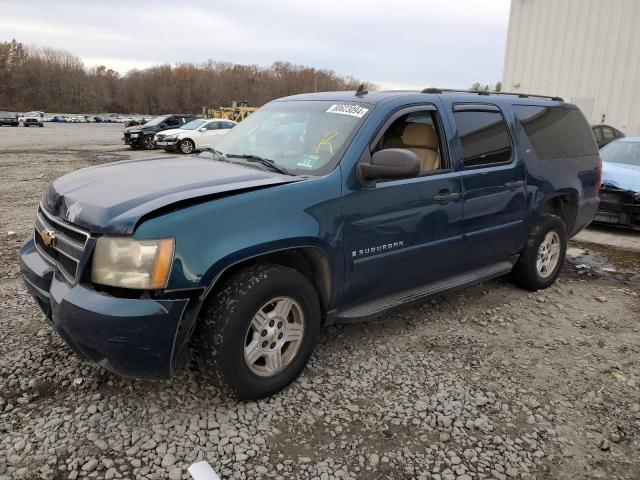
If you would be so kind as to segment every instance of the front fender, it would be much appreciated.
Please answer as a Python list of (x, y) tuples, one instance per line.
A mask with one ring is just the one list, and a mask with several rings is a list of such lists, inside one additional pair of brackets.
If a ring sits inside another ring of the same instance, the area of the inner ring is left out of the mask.
[(327, 176), (235, 194), (231, 192), (225, 196), (158, 216), (145, 221), (135, 230), (134, 239), (174, 237), (176, 241), (175, 255), (167, 290), (206, 288), (228, 267), (241, 261), (264, 254), (297, 247), (315, 247), (321, 249), (330, 261), (334, 282), (343, 278), (343, 259), (341, 229), (341, 193), (340, 170), (336, 170)]

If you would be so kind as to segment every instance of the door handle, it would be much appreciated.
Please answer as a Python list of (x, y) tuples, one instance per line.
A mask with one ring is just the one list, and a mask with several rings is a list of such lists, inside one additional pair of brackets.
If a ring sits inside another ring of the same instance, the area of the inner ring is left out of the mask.
[(461, 193), (456, 192), (452, 192), (446, 191), (441, 193), (434, 196), (433, 195), (433, 199), (437, 202), (442, 204), (457, 200), (459, 198), (460, 194)]
[(526, 185), (526, 182), (523, 180), (519, 181), (511, 181), (504, 184), (505, 187), (509, 189), (515, 189), (519, 187), (522, 187)]

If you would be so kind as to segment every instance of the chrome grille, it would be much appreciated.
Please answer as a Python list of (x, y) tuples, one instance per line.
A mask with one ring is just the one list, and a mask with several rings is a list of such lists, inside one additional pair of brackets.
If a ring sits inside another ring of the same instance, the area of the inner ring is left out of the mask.
[[(85, 248), (89, 238), (89, 234), (84, 231), (53, 217), (40, 206), (36, 215), (34, 239), (36, 247), (45, 258), (50, 262), (58, 266), (61, 272), (73, 283), (77, 282), (79, 271), (78, 266), (84, 255)], [(54, 243), (47, 245), (43, 238), (43, 231), (53, 235), (55, 239)]]

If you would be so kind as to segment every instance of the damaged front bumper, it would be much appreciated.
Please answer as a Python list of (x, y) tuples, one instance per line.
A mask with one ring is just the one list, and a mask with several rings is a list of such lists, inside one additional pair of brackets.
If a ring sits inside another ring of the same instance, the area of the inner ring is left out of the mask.
[(197, 300), (183, 292), (184, 298), (122, 298), (94, 290), (88, 286), (73, 284), (62, 274), (60, 270), (37, 251), (32, 234), (23, 244), (20, 251), (20, 268), (26, 285), (47, 317), (49, 323), (78, 355), (99, 365), (119, 375), (140, 378), (165, 378), (171, 376), (183, 362), (188, 352), (187, 344), (195, 321), (194, 305)]
[(603, 186), (600, 192), (600, 205), (595, 218), (594, 222), (620, 226), (635, 229), (640, 229), (640, 193), (636, 192)]

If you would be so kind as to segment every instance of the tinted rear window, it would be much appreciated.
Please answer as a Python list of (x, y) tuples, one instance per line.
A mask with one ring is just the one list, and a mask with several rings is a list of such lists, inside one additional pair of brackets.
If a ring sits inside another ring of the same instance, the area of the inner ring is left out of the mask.
[(515, 105), (513, 109), (517, 118), (523, 126), (539, 159), (558, 159), (596, 155), (598, 152), (593, 133), (582, 113), (577, 109), (570, 108), (552, 107), (529, 106)]

